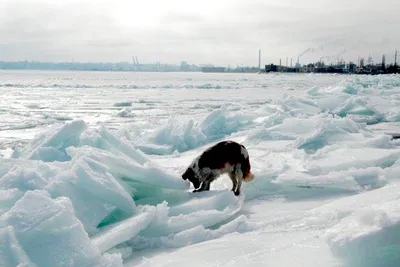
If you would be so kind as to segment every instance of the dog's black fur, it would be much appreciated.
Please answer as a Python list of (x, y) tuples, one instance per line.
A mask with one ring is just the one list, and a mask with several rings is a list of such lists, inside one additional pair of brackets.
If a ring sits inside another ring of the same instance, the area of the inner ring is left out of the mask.
[(235, 195), (239, 195), (241, 187), (242, 181), (248, 182), (254, 179), (254, 176), (251, 172), (251, 167), (248, 153), (245, 147), (242, 145), (232, 141), (222, 141), (204, 151), (200, 156), (196, 158), (186, 170), (182, 176), (183, 180), (189, 180), (193, 185), (195, 189), (193, 192), (208, 191), (210, 188), (210, 183), (223, 174), (227, 172), (233, 184), (232, 192), (233, 191)]

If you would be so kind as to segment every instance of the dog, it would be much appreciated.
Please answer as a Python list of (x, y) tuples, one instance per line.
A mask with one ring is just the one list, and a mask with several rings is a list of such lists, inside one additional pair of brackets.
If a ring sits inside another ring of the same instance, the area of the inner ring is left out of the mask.
[(222, 141), (207, 149), (199, 156), (193, 160), (193, 161), (182, 175), (182, 180), (189, 180), (193, 185), (195, 189), (193, 192), (209, 191), (210, 187), (210, 183), (217, 179), (220, 175), (227, 173), (232, 181), (233, 185), (232, 190), (237, 197), (240, 193), (242, 181), (248, 182), (252, 181), (255, 177), (251, 172), (251, 167), (248, 152), (244, 146), (233, 141)]

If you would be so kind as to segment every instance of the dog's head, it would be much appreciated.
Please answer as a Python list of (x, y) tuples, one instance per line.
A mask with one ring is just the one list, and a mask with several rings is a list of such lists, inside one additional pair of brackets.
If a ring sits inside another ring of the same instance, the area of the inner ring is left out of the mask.
[(200, 187), (200, 183), (198, 177), (197, 179), (196, 173), (193, 169), (192, 167), (189, 167), (184, 173), (182, 176), (182, 179), (185, 180), (189, 180), (193, 185), (195, 189), (199, 188)]

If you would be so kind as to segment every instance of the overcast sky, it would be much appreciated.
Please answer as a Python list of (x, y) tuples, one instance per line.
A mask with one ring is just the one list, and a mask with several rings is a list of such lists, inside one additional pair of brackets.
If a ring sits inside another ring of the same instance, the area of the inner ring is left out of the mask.
[(209, 0), (77, 0), (0, 0), (0, 60), (81, 61), (109, 61), (113, 62), (130, 61), (133, 54), (138, 57), (140, 63), (164, 62), (179, 63), (183, 60), (196, 64), (207, 63), (236, 66), (237, 64), (258, 65), (258, 49), (262, 49), (262, 64), (278, 63), (280, 58), (286, 64), (286, 57), (295, 61), (297, 56), (304, 54), (300, 58), (301, 63), (318, 60), (324, 56), (336, 60), (340, 55), (346, 60), (357, 60), (358, 55), (367, 58), (369, 54), (378, 62), (385, 53), (388, 62), (393, 61), (395, 48), (400, 48), (400, 0)]

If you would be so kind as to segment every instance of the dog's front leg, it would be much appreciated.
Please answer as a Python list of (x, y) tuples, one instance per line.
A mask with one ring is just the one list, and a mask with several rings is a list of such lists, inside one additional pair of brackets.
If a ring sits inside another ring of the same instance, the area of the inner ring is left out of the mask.
[(202, 191), (202, 188), (204, 184), (204, 183), (205, 182), (201, 183), (200, 187), (192, 191), (194, 193)]
[(211, 182), (209, 181), (207, 181), (203, 183), (206, 183), (205, 188), (205, 189), (203, 190), (208, 191), (210, 190), (210, 186)]
[(202, 183), (199, 189), (197, 189), (194, 191), (193, 192), (209, 191), (210, 189), (210, 184), (215, 178), (214, 174), (210, 172), (211, 173), (206, 174), (205, 179)]
[(197, 192), (208, 191), (210, 187), (210, 182), (206, 181), (204, 181), (199, 188), (194, 190), (193, 193)]

